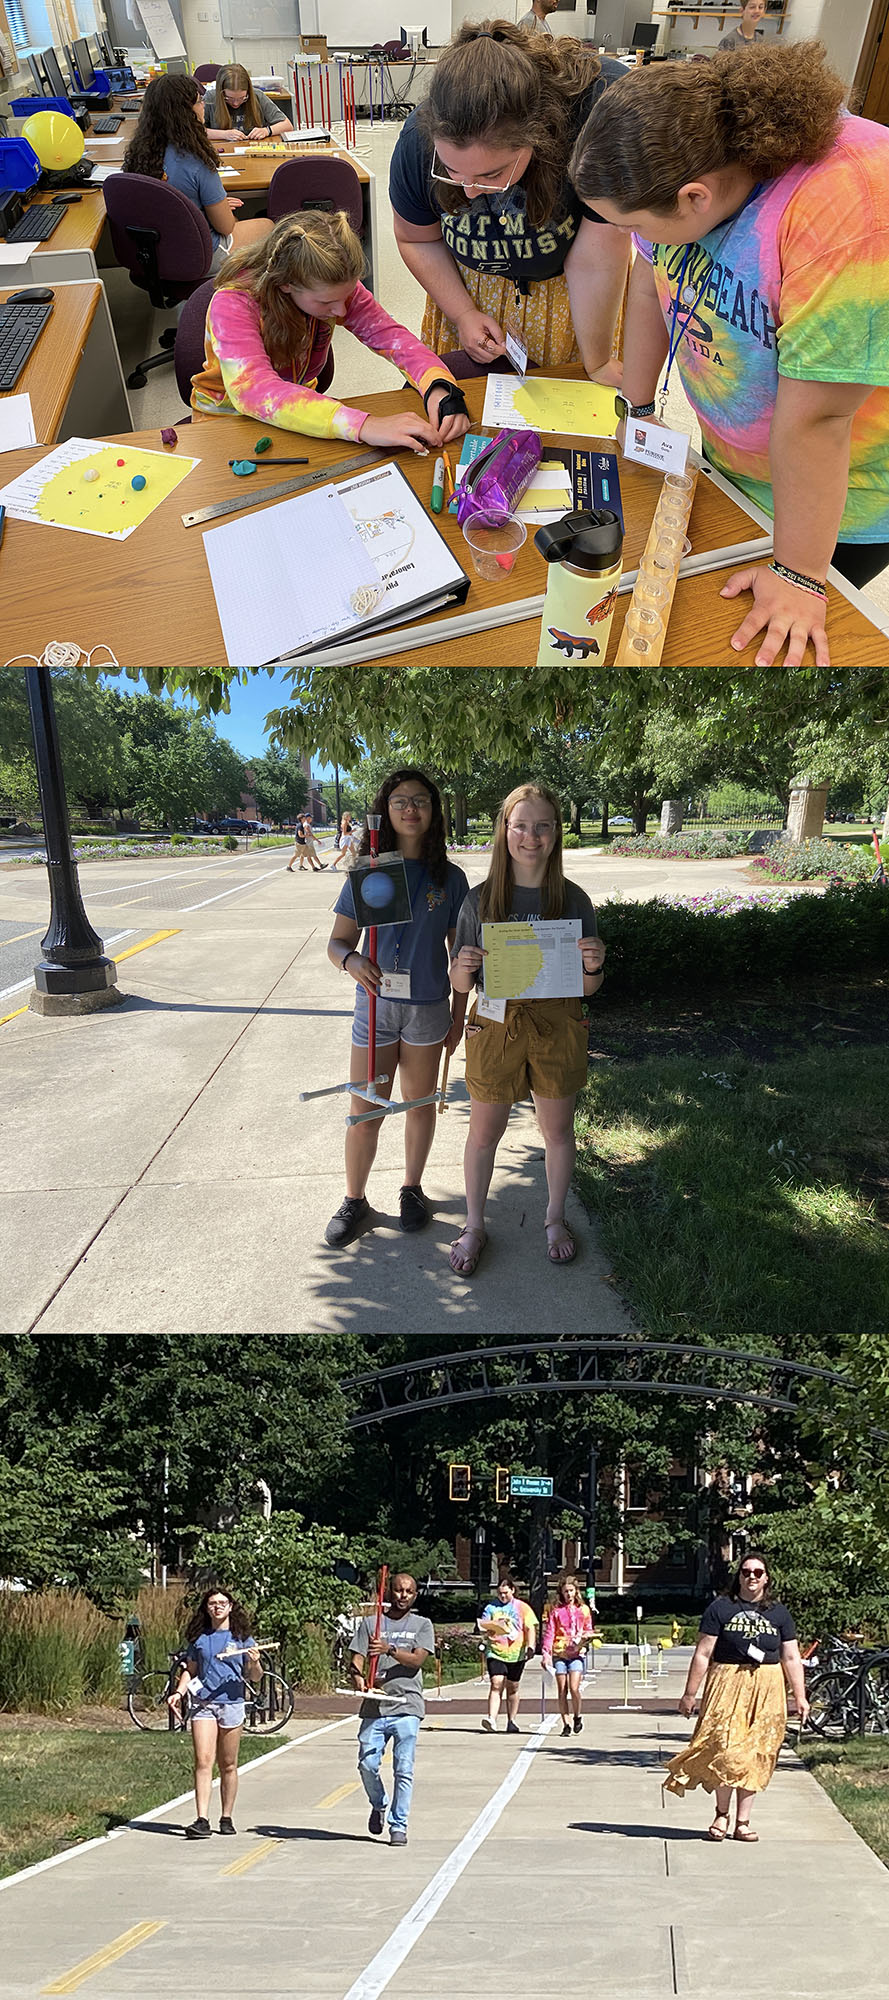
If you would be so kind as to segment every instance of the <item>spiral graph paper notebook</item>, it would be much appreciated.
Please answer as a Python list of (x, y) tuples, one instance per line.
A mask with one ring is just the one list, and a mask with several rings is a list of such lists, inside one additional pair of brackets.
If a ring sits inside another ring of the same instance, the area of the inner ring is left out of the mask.
[(348, 479), (295, 496), (258, 513), (241, 516), (204, 533), (204, 543), (229, 666), (267, 665), (321, 646), (341, 645), (347, 659), (349, 640), (466, 600), (470, 581), (397, 464), (389, 463)]

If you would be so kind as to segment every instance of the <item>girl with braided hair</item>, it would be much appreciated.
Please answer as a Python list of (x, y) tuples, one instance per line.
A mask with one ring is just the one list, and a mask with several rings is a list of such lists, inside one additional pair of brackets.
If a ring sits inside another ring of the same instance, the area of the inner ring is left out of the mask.
[[(437, 356), (387, 314), (361, 282), (364, 260), (361, 244), (344, 213), (303, 211), (283, 218), (263, 241), (243, 254), (237, 249), (224, 265), (207, 312), (204, 367), (193, 377), (192, 406), (202, 413), (241, 413), (304, 434), (422, 452), (461, 437), (468, 427), (465, 402), (450, 373)], [(342, 324), (369, 348), (391, 360), (422, 398), (425, 408), (377, 418), (318, 391), (317, 383), (328, 360), (335, 323)]]
[(755, 665), (774, 665), (786, 645), (785, 666), (800, 667), (811, 642), (817, 666), (830, 666), (825, 579), (830, 563), (860, 588), (889, 563), (889, 130), (844, 111), (842, 80), (827, 67), (821, 45), (803, 41), (732, 50), (699, 65), (661, 64), (629, 73), (597, 102), (575, 148), (570, 174), (580, 195), (620, 229), (634, 232), (637, 252), (629, 286), (623, 384), (626, 401), (636, 415), (652, 415), (662, 366), (675, 366), (702, 430), (704, 452), (714, 466), (774, 519), (774, 560), (731, 574), (720, 595), (752, 593), (753, 605), (729, 641), (736, 653), (756, 641)]
[(148, 83), (136, 129), (124, 155), (123, 171), (169, 183), (201, 208), (210, 228), (214, 245), (213, 275), (233, 249), (247, 249), (267, 236), (272, 226), (267, 217), (238, 222), (235, 212), (243, 205), (240, 199), (227, 196), (218, 172), (218, 156), (204, 130), (204, 105), (198, 84), (192, 76), (164, 75)]

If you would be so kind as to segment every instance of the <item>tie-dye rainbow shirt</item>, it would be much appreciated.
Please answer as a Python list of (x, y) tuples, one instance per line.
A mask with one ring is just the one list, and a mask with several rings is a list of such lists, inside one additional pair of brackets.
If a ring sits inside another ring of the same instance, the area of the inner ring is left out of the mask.
[[(701, 426), (706, 451), (713, 464), (770, 514), (774, 512), (769, 457), (769, 433), (780, 375), (793, 379), (871, 385), (873, 391), (853, 418), (848, 493), (838, 537), (845, 542), (889, 541), (889, 128), (846, 115), (827, 157), (814, 165), (796, 167), (763, 186), (730, 224), (724, 222), (692, 247), (682, 284), (703, 287), (674, 361)], [(670, 326), (686, 246), (654, 244), (635, 237), (637, 250), (651, 263), (664, 317)], [(678, 324), (688, 318), (688, 308), (679, 303)]]

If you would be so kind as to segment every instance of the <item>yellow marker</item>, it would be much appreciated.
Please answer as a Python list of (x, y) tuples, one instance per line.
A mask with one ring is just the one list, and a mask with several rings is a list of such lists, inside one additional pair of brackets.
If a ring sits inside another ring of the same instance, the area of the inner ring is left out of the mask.
[(220, 1871), (221, 1876), (230, 1877), (246, 1873), (260, 1861), (267, 1857), (272, 1851), (282, 1844), (281, 1839), (271, 1838), (260, 1843), (255, 1847)]
[(321, 1810), (333, 1807), (346, 1797), (361, 1789), (357, 1780), (343, 1785), (328, 1795), (318, 1803), (316, 1810)]
[(162, 1928), (166, 1927), (166, 1920), (160, 1921), (146, 1921), (137, 1925), (88, 1958), (80, 1962), (56, 1981), (41, 1990), (48, 1995), (68, 1994), (74, 1991), (95, 1972), (101, 1971), (153, 1936)]
[[(131, 956), (135, 955), (161, 941), (180, 933), (179, 929), (171, 929), (157, 932), (141, 942), (113, 956), (113, 963), (119, 963)], [(29, 1011), (27, 1002), (25, 1005), (0, 1018), (0, 1026)]]

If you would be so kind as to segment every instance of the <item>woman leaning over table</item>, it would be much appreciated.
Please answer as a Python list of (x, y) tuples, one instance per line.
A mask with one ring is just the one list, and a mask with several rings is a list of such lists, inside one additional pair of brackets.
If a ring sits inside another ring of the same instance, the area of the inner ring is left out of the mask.
[(752, 1801), (770, 1782), (785, 1735), (787, 1715), (785, 1679), (791, 1690), (801, 1722), (805, 1722), (809, 1707), (795, 1626), (787, 1609), (773, 1598), (768, 1564), (759, 1553), (749, 1550), (739, 1565), (725, 1595), (716, 1598), (704, 1613), (679, 1710), (690, 1717), (703, 1682), (700, 1715), (688, 1748), (670, 1760), (664, 1789), (682, 1796), (699, 1785), (716, 1796), (716, 1812), (707, 1836), (716, 1843), (726, 1839), (733, 1791), (736, 1796), (735, 1841), (756, 1842), (759, 1837), (749, 1825)]
[(752, 591), (753, 605), (731, 638), (740, 651), (761, 634), (755, 664), (771, 666), (787, 643), (786, 666), (800, 666), (811, 640), (817, 665), (829, 665), (825, 579), (830, 562), (860, 587), (889, 562), (889, 129), (843, 113), (841, 81), (827, 67), (819, 44), (800, 42), (717, 55), (708, 64), (660, 65), (626, 75), (595, 107), (575, 151), (571, 172), (579, 192), (613, 223), (635, 232), (638, 253), (631, 276), (624, 347), (624, 392), (635, 412), (652, 411), (662, 364), (675, 365), (701, 427), (705, 454), (715, 467), (774, 518), (774, 560), (734, 572), (720, 593), (728, 598)]
[(534, 365), (583, 363), (587, 373), (617, 382), (620, 368), (610, 358), (628, 267), (627, 239), (588, 210), (569, 185), (567, 167), (573, 143), (597, 98), (624, 69), (567, 38), (533, 37), (506, 20), (464, 26), (435, 65), (428, 98), (407, 120), (393, 154), (389, 184), (396, 239), (404, 262), (428, 293), (422, 338), (438, 352), (456, 350), (455, 374), (477, 374), (494, 367), (505, 353), (505, 330), (519, 335)]

